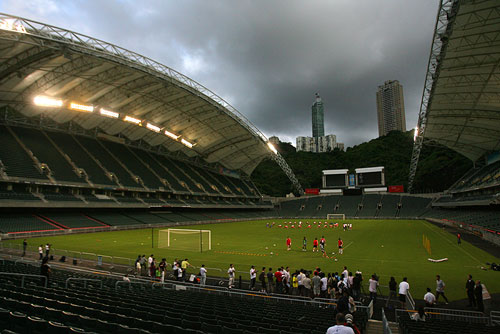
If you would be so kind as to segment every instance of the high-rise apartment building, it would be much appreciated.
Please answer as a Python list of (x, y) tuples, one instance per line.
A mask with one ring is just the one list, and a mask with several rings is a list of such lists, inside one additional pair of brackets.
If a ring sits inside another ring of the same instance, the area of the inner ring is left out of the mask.
[(404, 105), (403, 88), (397, 80), (384, 81), (384, 85), (378, 86), (378, 90), (376, 94), (379, 136), (383, 136), (394, 130), (406, 131), (405, 109)]
[(319, 94), (316, 93), (316, 98), (315, 102), (312, 106), (312, 134), (314, 138), (320, 137), (324, 136), (324, 108), (323, 103), (319, 95)]

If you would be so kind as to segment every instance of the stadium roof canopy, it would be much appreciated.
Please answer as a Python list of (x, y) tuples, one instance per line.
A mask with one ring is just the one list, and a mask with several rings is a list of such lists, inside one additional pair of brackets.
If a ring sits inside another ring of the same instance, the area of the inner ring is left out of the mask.
[[(281, 156), (268, 146), (267, 138), (239, 112), (221, 98), (195, 81), (168, 67), (138, 54), (96, 39), (49, 25), (0, 13), (0, 106), (9, 106), (29, 117), (42, 113), (59, 123), (74, 122), (85, 129), (100, 129), (110, 135), (120, 135), (132, 140), (142, 140), (152, 146), (162, 145), (172, 152), (180, 151), (189, 157), (199, 157), (208, 163), (218, 163), (227, 168), (249, 175), (263, 159), (271, 155), (285, 171), (296, 187), (301, 188), (293, 173)], [(41, 107), (34, 103), (34, 98), (39, 95), (57, 100), (61, 107)]]
[[(500, 0), (441, 0), (437, 18), (419, 117), (418, 130), (411, 167), (415, 169), (423, 138), (440, 143), (462, 154), (474, 162), (486, 154), (500, 149)], [(412, 182), (412, 171), (410, 171), (410, 185)]]

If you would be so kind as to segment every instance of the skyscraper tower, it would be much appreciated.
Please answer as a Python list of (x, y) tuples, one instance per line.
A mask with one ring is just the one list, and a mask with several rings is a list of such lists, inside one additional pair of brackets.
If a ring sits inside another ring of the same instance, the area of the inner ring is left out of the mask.
[(313, 138), (323, 137), (324, 135), (324, 108), (323, 103), (318, 93), (316, 93), (316, 98), (315, 102), (312, 106), (312, 134)]
[(394, 130), (406, 131), (405, 109), (404, 105), (403, 88), (397, 80), (384, 81), (384, 85), (378, 86), (378, 90), (376, 94), (379, 136), (383, 136)]

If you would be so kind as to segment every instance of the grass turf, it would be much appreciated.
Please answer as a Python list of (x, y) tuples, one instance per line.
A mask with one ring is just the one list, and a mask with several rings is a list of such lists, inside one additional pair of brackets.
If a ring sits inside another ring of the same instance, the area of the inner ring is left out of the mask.
[[(284, 220), (275, 219), (276, 225), (272, 228), (266, 228), (267, 220), (190, 226), (179, 227), (190, 229), (210, 229), (212, 233), (212, 250), (204, 252), (158, 248), (158, 230), (147, 229), (35, 238), (27, 240), (31, 246), (48, 243), (52, 244), (54, 248), (130, 258), (135, 259), (138, 254), (154, 254), (157, 260), (165, 257), (169, 263), (175, 258), (189, 258), (189, 262), (197, 267), (204, 263), (207, 268), (220, 268), (221, 271), (209, 270), (209, 275), (224, 275), (229, 264), (233, 263), (242, 276), (247, 280), (249, 267), (254, 264), (259, 271), (263, 267), (289, 266), (292, 271), (302, 268), (311, 270), (319, 266), (325, 272), (342, 272), (344, 264), (351, 271), (361, 270), (366, 284), (372, 272), (380, 275), (380, 285), (387, 285), (390, 276), (394, 276), (398, 282), (406, 275), (414, 298), (422, 299), (427, 286), (435, 290), (435, 275), (439, 273), (446, 284), (446, 294), (450, 300), (466, 298), (465, 285), (468, 273), (472, 274), (474, 279), (480, 279), (486, 286), (490, 293), (500, 293), (500, 273), (479, 268), (487, 262), (499, 262), (499, 259), (469, 244), (465, 234), (461, 245), (457, 245), (455, 236), (425, 221), (405, 220), (361, 220), (345, 221), (353, 224), (353, 231), (343, 231), (341, 227), (335, 228), (317, 228), (313, 223), (311, 228), (280, 228), (276, 226)], [(322, 257), (320, 253), (312, 253), (312, 243), (316, 236), (319, 240), (323, 234), (326, 239), (326, 250), (329, 258)], [(423, 233), (431, 240), (432, 256), (428, 255), (422, 244)], [(344, 240), (344, 255), (338, 255), (337, 243), (338, 236)], [(430, 257), (436, 259), (448, 257), (448, 261), (440, 263), (432, 263), (426, 260)], [(285, 240), (289, 235), (292, 240), (292, 250), (287, 252)], [(302, 251), (302, 240), (305, 235), (307, 239), (307, 252)], [(20, 239), (8, 242), (21, 243)], [(155, 247), (152, 249), (152, 234)], [(314, 221), (303, 219), (303, 227), (306, 221)]]

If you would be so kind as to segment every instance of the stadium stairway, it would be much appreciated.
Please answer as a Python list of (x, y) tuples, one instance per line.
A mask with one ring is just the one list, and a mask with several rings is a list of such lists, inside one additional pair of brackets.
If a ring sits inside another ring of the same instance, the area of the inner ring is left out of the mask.
[[(364, 334), (377, 334), (384, 333), (382, 321), (379, 320), (369, 319)], [(392, 333), (399, 333), (399, 329), (397, 323), (392, 322), (388, 322), (390, 330), (391, 328)]]

